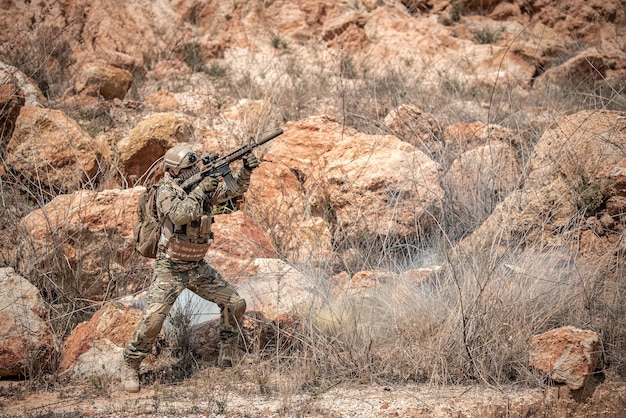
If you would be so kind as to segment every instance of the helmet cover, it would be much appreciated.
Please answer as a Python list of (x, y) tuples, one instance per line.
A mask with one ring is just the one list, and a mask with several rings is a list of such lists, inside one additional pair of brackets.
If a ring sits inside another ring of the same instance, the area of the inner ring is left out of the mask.
[(165, 154), (163, 158), (163, 165), (164, 169), (170, 169), (174, 175), (178, 176), (181, 170), (194, 166), (198, 160), (197, 154), (186, 144), (180, 144), (169, 149)]

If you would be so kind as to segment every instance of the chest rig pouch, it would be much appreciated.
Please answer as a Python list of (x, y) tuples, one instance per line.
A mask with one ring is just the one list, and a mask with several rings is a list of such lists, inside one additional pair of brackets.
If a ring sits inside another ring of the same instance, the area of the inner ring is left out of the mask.
[(184, 225), (174, 225), (173, 233), (167, 242), (165, 249), (166, 256), (174, 260), (183, 261), (198, 261), (203, 259), (209, 246), (213, 241), (213, 234), (211, 230), (212, 217), (208, 215), (202, 215), (199, 219), (195, 220), (188, 224)]

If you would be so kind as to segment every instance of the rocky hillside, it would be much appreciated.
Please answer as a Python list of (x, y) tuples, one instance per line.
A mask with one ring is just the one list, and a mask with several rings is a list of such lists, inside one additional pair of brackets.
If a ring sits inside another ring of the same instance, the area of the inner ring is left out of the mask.
[[(291, 374), (305, 392), (347, 382), (513, 385), (536, 388), (555, 384), (558, 396), (533, 398), (537, 416), (553, 407), (572, 415), (588, 413), (606, 381), (619, 387), (626, 377), (626, 289), (624, 265), (626, 222), (626, 10), (620, 0), (498, 1), (397, 0), (321, 1), (56, 1), (24, 2), (9, 0), (0, 4), (0, 17), (11, 25), (0, 34), (0, 276), (4, 296), (0, 312), (0, 376), (27, 376), (30, 382), (69, 379), (112, 379), (119, 369), (121, 348), (134, 329), (151, 275), (151, 262), (134, 252), (132, 230), (138, 193), (159, 178), (159, 158), (173, 145), (188, 141), (200, 154), (224, 153), (281, 128), (284, 133), (256, 151), (262, 161), (243, 200), (221, 208), (216, 218), (214, 242), (207, 257), (248, 299), (245, 347), (268, 363), (255, 369), (260, 375)], [(211, 320), (215, 308), (192, 300), (173, 311), (155, 354), (141, 374), (144, 384), (176, 382), (215, 362), (215, 322)], [(625, 407), (626, 399), (616, 396), (606, 411)]]

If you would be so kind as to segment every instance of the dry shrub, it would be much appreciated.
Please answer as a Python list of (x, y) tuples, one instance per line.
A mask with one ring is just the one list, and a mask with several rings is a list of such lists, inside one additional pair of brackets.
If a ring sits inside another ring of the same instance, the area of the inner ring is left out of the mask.
[(618, 281), (624, 270), (615, 256), (607, 267), (611, 274), (595, 265), (589, 265), (575, 256), (559, 250), (512, 252), (498, 258), (488, 252), (470, 254), (456, 254), (450, 249), (444, 272), (440, 276), (419, 284), (394, 277), (361, 294), (329, 289), (322, 284), (311, 301), (307, 324), (297, 338), (302, 341), (300, 349), (289, 353), (288, 359), (281, 363), (281, 371), (295, 374), (308, 390), (318, 390), (342, 382), (380, 383), (413, 381), (440, 384), (479, 382), (490, 386), (514, 383), (533, 386), (541, 384), (541, 380), (527, 364), (529, 339), (534, 335), (561, 326), (570, 325), (599, 332), (603, 343), (602, 361), (596, 372), (624, 378), (624, 302), (626, 286)]
[(53, 98), (59, 96), (66, 88), (66, 71), (74, 62), (68, 37), (68, 30), (52, 26), (50, 27), (43, 27), (37, 30), (24, 30), (15, 34), (10, 42), (4, 43), (0, 49), (0, 61), (16, 67), (35, 81), (42, 92), (47, 98)]

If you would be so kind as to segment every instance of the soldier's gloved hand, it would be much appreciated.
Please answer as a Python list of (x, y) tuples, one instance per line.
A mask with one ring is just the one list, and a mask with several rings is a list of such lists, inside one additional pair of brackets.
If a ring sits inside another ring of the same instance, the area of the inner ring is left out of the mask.
[(219, 183), (217, 179), (215, 177), (211, 176), (207, 176), (199, 183), (197, 187), (201, 188), (204, 193), (205, 194), (209, 194), (214, 191), (215, 191)]
[(252, 171), (258, 167), (259, 166), (259, 162), (256, 156), (251, 152), (243, 156), (243, 167), (249, 171)]
[(202, 202), (207, 195), (212, 192), (216, 189), (218, 184), (218, 180), (214, 177), (208, 176), (203, 179), (189, 194), (190, 197), (194, 199), (198, 202)]

